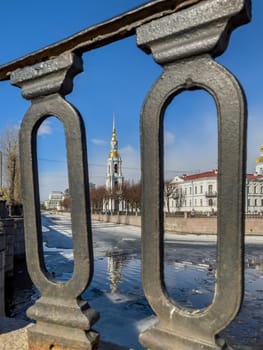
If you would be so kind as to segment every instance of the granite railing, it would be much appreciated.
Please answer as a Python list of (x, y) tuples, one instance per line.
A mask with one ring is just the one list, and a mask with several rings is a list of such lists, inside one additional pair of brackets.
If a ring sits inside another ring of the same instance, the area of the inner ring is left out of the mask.
[[(125, 14), (85, 30), (67, 39), (0, 67), (0, 80), (10, 79), (10, 83), (21, 88), (23, 97), (32, 103), (23, 120), (20, 133), (20, 147), (22, 190), (24, 211), (27, 265), (32, 280), (41, 293), (40, 299), (28, 310), (28, 315), (37, 323), (28, 330), (29, 349), (98, 349), (100, 336), (91, 328), (100, 315), (81, 298), (81, 294), (91, 283), (93, 271), (93, 254), (86, 150), (85, 127), (79, 111), (64, 98), (73, 90), (73, 78), (83, 70), (81, 57), (83, 53), (136, 34), (138, 47), (153, 56), (154, 60), (163, 67), (163, 73), (151, 89), (145, 101), (141, 115), (142, 212), (142, 271), (145, 296), (158, 318), (158, 324), (140, 334), (140, 342), (146, 348), (153, 350), (212, 350), (227, 349), (227, 344), (217, 336), (236, 316), (242, 302), (243, 291), (244, 217), (244, 182), (246, 142), (246, 103), (243, 91), (238, 82), (231, 73), (215, 61), (215, 57), (223, 53), (227, 46), (232, 30), (250, 21), (250, 0), (161, 0), (150, 2)], [(217, 266), (214, 298), (211, 305), (202, 310), (191, 310), (183, 307), (170, 298), (164, 283), (163, 240), (164, 233), (163, 214), (163, 119), (166, 108), (173, 98), (184, 90), (202, 89), (213, 95), (218, 111), (218, 212)], [(74, 270), (72, 278), (64, 283), (54, 280), (46, 270), (44, 262), (42, 244), (36, 145), (37, 132), (42, 122), (50, 116), (56, 116), (63, 124), (66, 136), (69, 184), (72, 201), (72, 233), (74, 244)]]

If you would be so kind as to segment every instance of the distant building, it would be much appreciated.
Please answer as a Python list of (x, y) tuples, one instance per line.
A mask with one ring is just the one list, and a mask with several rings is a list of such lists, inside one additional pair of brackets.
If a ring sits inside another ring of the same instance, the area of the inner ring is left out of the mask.
[(53, 191), (49, 193), (48, 200), (45, 201), (44, 204), (45, 209), (50, 210), (61, 210), (62, 208), (61, 203), (64, 197), (64, 193), (60, 191)]
[[(175, 176), (173, 180), (165, 187), (165, 197), (164, 201), (165, 205), (164, 210), (167, 212), (176, 212), (201, 213), (211, 215), (217, 213), (217, 192), (217, 170), (212, 170), (210, 171), (189, 175), (179, 176)], [(245, 212), (248, 214), (263, 214), (263, 147), (261, 147), (261, 155), (256, 161), (256, 170), (255, 174), (246, 174), (245, 207)]]
[(181, 211), (186, 212), (193, 212), (193, 211), (209, 213), (215, 213), (217, 209), (217, 171), (215, 170), (205, 172), (196, 174), (180, 176), (176, 176), (169, 184), (166, 207), (166, 211), (175, 212)]

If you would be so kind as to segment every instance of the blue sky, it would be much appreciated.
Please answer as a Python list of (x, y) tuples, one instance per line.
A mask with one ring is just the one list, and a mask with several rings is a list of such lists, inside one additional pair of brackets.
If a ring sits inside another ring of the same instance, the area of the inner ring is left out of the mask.
[[(162, 70), (150, 57), (136, 47), (135, 36), (84, 54), (84, 72), (74, 79), (74, 91), (66, 98), (75, 105), (81, 113), (85, 121), (88, 144), (89, 179), (98, 185), (105, 183), (106, 163), (109, 152), (113, 113), (115, 117), (120, 151), (123, 161), (123, 173), (127, 180), (140, 179), (139, 121), (140, 111), (147, 92)], [(103, 0), (91, 1), (77, 0), (73, 2), (48, 0), (38, 2), (15, 0), (1, 3), (0, 42), (0, 65), (67, 37), (91, 25), (116, 15), (147, 1), (115, 0)], [(216, 109), (212, 98), (206, 92), (199, 91), (190, 93), (184, 93), (176, 97), (168, 108), (165, 115), (165, 140), (166, 144), (165, 159), (166, 178), (172, 178), (176, 173), (208, 170), (217, 167), (217, 140)], [(262, 66), (263, 56), (262, 38), (263, 34), (262, 16), (263, 0), (252, 0), (253, 8), (253, 18), (251, 23), (237, 29), (232, 35), (228, 50), (216, 60), (224, 65), (237, 76), (245, 90), (247, 96), (249, 117), (248, 122), (248, 152), (247, 171), (253, 173), (256, 159), (259, 154), (259, 148), (263, 143), (263, 89), (262, 84), (263, 70)], [(41, 200), (45, 199), (51, 190), (64, 190), (67, 186), (67, 176), (63, 130), (54, 117), (40, 128), (38, 145)], [(0, 113), (2, 130), (9, 125), (19, 125), (30, 103), (20, 96), (20, 89), (12, 86), (7, 82), (0, 82)]]

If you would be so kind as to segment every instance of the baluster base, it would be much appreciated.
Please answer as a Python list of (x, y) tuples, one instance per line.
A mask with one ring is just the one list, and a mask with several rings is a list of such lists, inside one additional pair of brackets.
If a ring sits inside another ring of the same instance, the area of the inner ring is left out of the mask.
[(32, 319), (37, 321), (36, 324), (28, 329), (28, 341), (30, 350), (96, 350), (98, 347), (99, 339), (99, 335), (90, 327), (99, 319), (99, 315), (97, 311), (89, 307), (89, 304), (83, 300), (67, 300), (51, 297), (42, 296), (36, 303), (27, 310), (27, 315)]
[(167, 330), (165, 330), (156, 326), (141, 333), (139, 338), (140, 342), (146, 349), (151, 350), (187, 350), (234, 350), (227, 345), (223, 339), (219, 338), (215, 341), (210, 343), (197, 339), (191, 338), (191, 334), (185, 334), (185, 338), (180, 337), (173, 332), (172, 334)]
[(33, 326), (28, 329), (28, 344), (29, 350), (97, 350), (99, 346), (99, 334), (92, 330), (87, 331), (75, 328), (71, 328), (57, 325), (53, 324), (48, 324), (39, 322)]

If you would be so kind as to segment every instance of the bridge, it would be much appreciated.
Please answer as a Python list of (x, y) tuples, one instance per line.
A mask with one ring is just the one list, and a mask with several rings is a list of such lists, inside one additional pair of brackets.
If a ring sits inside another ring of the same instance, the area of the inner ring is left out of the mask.
[[(20, 135), (21, 182), (23, 197), (24, 219), (27, 266), (33, 282), (42, 295), (26, 313), (36, 322), (21, 333), (22, 345), (32, 350), (41, 349), (76, 349), (120, 348), (116, 345), (105, 344), (99, 339), (104, 337), (92, 329), (99, 317), (99, 313), (80, 297), (82, 293), (90, 285), (93, 274), (93, 251), (88, 182), (85, 127), (79, 111), (64, 98), (73, 90), (73, 78), (83, 71), (82, 54), (132, 35), (136, 36), (138, 48), (151, 55), (163, 69), (161, 76), (151, 88), (146, 98), (141, 114), (142, 211), (142, 272), (144, 293), (159, 322), (139, 335), (143, 347), (153, 350), (210, 350), (229, 349), (224, 340), (218, 337), (219, 332), (226, 328), (237, 315), (241, 305), (244, 292), (244, 192), (246, 141), (246, 101), (244, 93), (237, 79), (214, 59), (226, 50), (232, 31), (250, 21), (250, 0), (156, 0), (112, 19), (91, 27), (55, 44), (6, 64), (0, 67), (0, 81), (9, 80), (11, 84), (21, 88), (22, 96), (32, 103), (21, 124)], [(215, 99), (218, 112), (218, 172), (217, 261), (215, 292), (213, 301), (207, 308), (192, 310), (182, 307), (170, 298), (164, 282), (163, 259), (164, 242), (163, 197), (164, 180), (163, 139), (163, 119), (165, 110), (173, 98), (183, 91), (201, 89), (210, 93)], [(74, 270), (72, 278), (65, 283), (59, 283), (46, 271), (41, 244), (41, 231), (36, 142), (38, 129), (43, 121), (51, 115), (56, 116), (64, 126), (68, 153), (69, 187), (72, 198), (72, 233), (74, 245)]]

